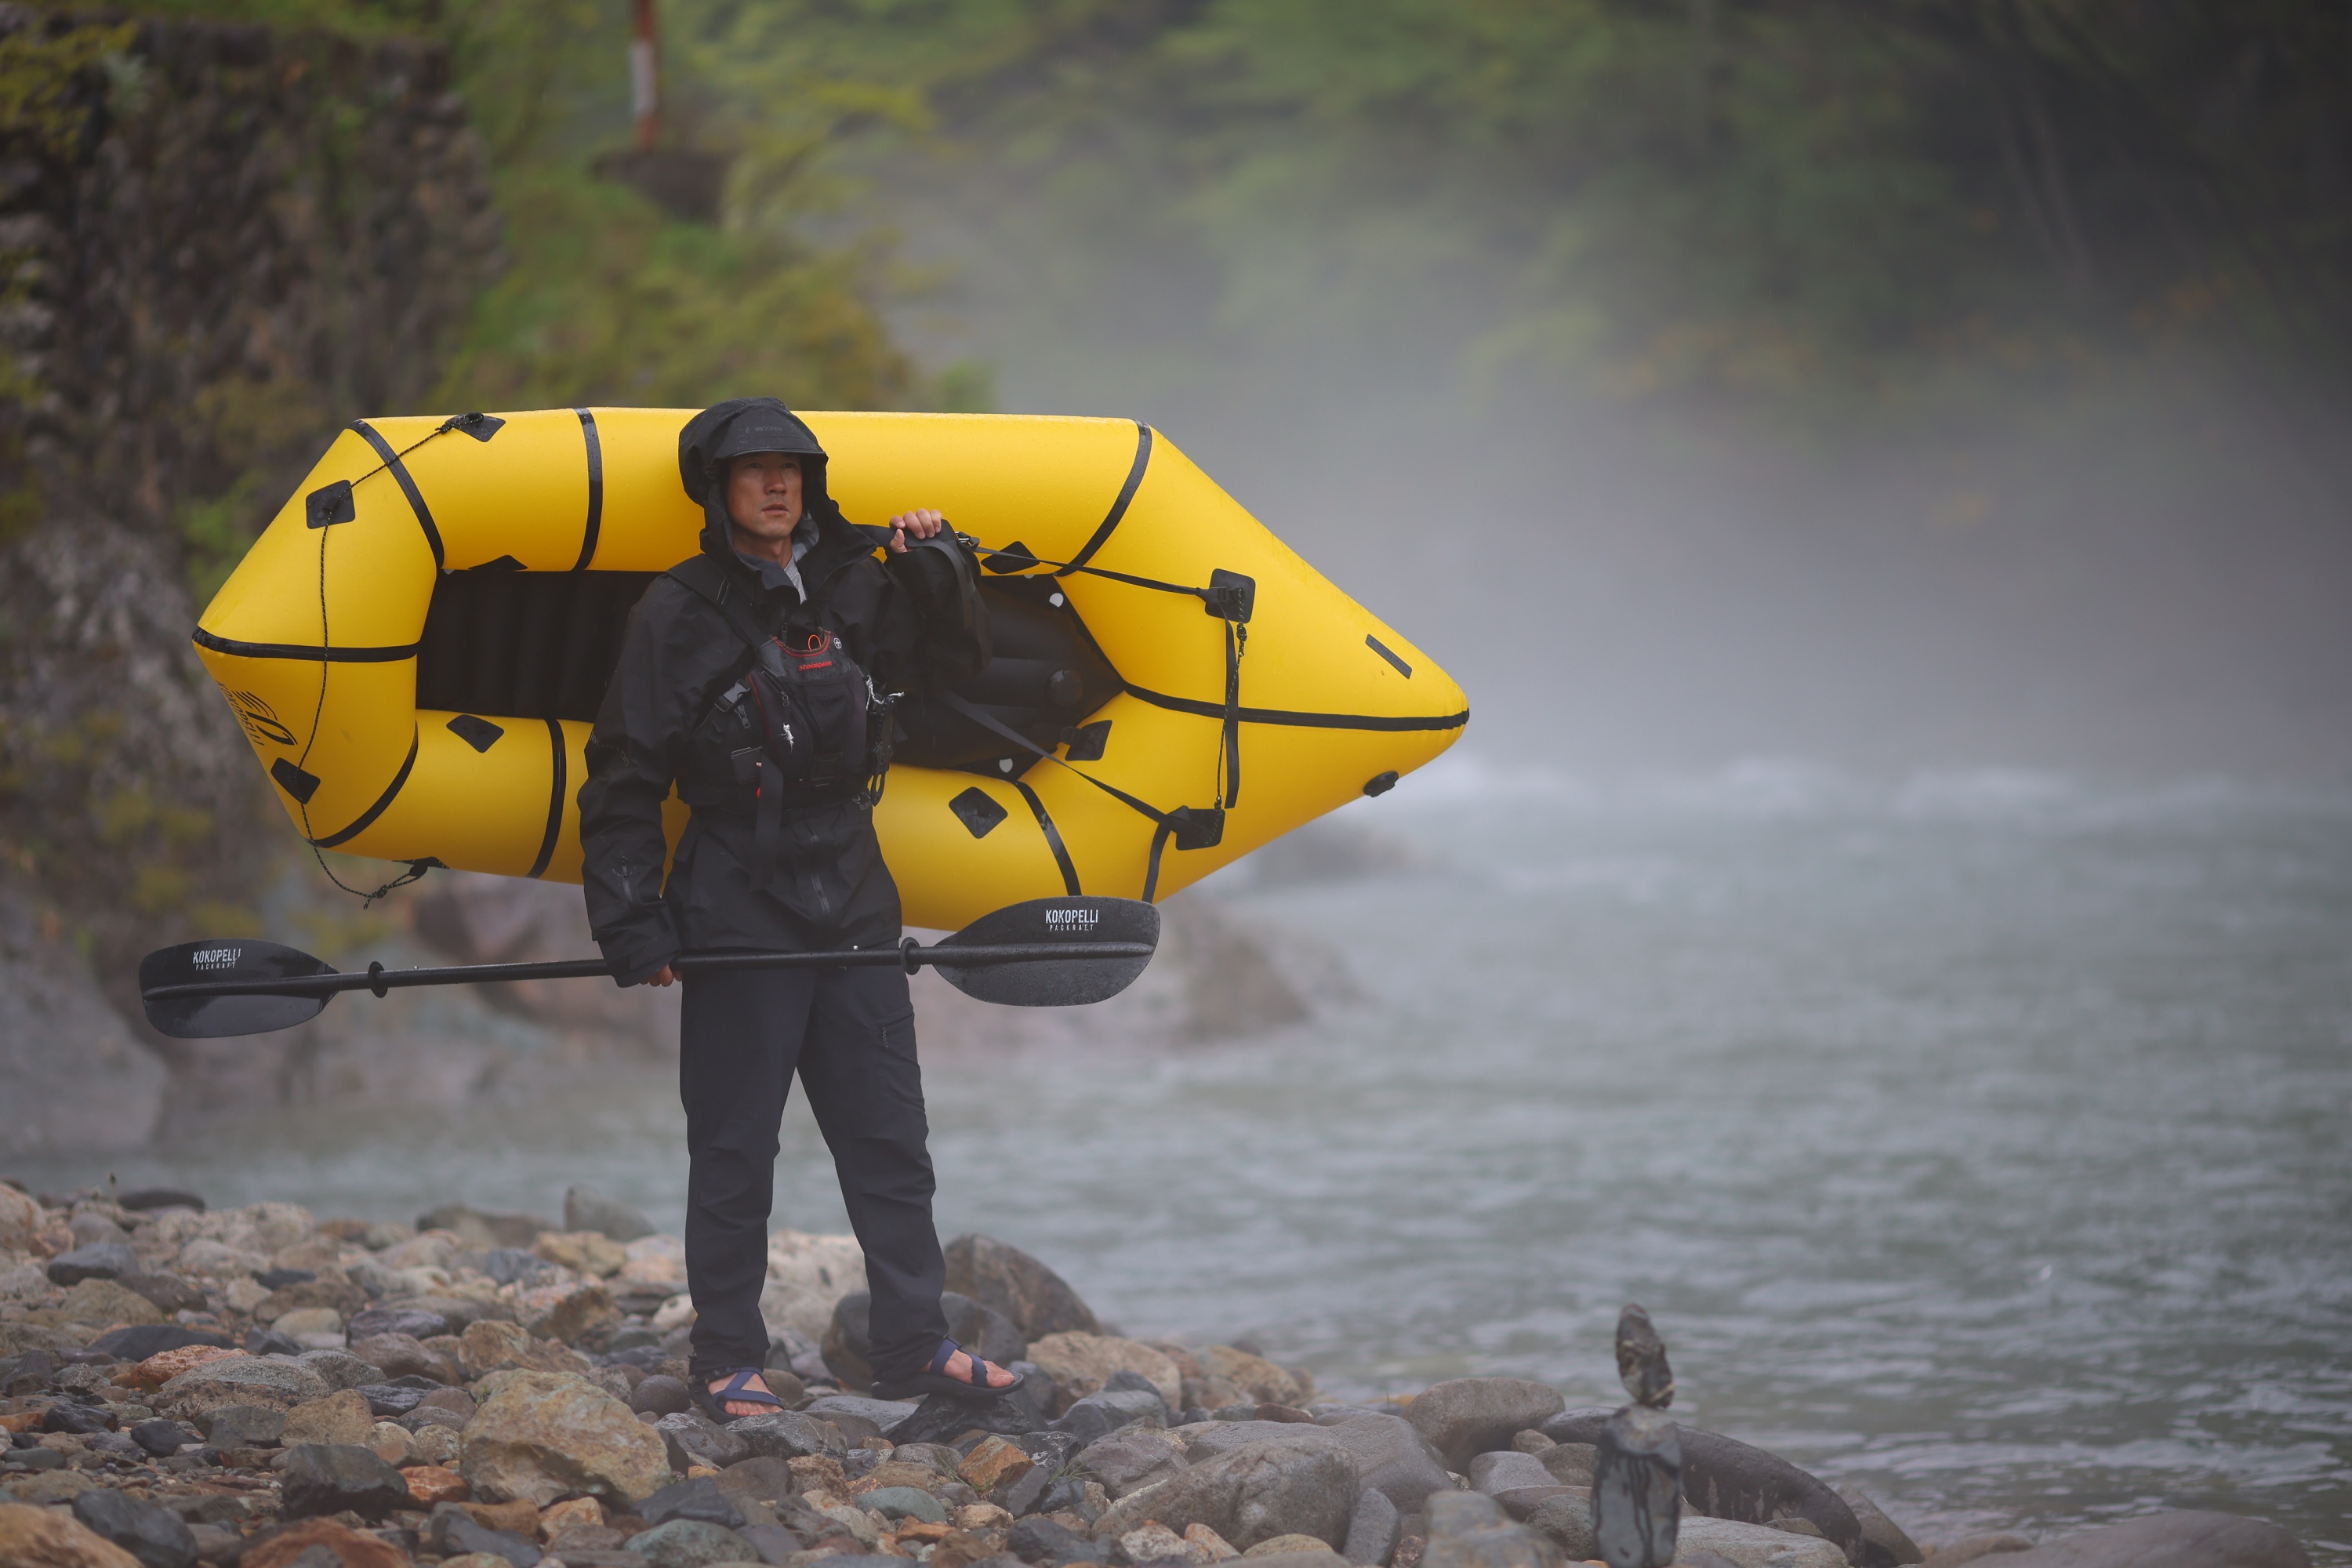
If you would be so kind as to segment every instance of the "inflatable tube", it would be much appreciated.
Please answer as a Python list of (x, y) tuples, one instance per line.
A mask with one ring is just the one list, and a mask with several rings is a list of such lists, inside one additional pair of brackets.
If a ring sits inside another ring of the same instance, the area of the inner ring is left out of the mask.
[[(1019, 627), (967, 693), (1054, 752), (1055, 762), (970, 726), (956, 765), (893, 767), (876, 822), (910, 924), (951, 929), (1014, 900), (1074, 893), (1139, 897), (1156, 858), (1160, 897), (1360, 794), (1379, 793), (1449, 746), (1468, 721), (1465, 693), (1427, 655), (1315, 573), (1150, 427), (1125, 420), (898, 414), (807, 414), (830, 456), (829, 490), (853, 521), (929, 505), (998, 552), (986, 561), (1000, 626), (1030, 626), (1047, 657), (1024, 661)], [(690, 410), (602, 408), (359, 421), (340, 436), (204, 613), (194, 639), (299, 831), (315, 846), (391, 859), (576, 882), (583, 749), (630, 608), (652, 575), (694, 553), (701, 517), (677, 484), (676, 438)], [(1092, 645), (1077, 676), (1053, 670), (1055, 638)], [(1140, 809), (1192, 808), (1189, 829), (1171, 834)], [(1045, 727), (1019, 695), (1029, 686), (1054, 694)], [(1184, 591), (1213, 583), (1243, 587), (1214, 604)], [(670, 802), (672, 845), (686, 812)]]

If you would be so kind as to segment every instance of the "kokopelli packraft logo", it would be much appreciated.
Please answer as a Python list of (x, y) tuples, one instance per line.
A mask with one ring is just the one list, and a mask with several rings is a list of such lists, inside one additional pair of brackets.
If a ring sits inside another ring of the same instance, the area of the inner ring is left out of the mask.
[(234, 967), (240, 950), (234, 946), (196, 950), (190, 957), (190, 963), (196, 971), (218, 971)]
[(1089, 908), (1056, 908), (1045, 910), (1045, 919), (1049, 931), (1064, 934), (1089, 931), (1099, 922), (1100, 910)]

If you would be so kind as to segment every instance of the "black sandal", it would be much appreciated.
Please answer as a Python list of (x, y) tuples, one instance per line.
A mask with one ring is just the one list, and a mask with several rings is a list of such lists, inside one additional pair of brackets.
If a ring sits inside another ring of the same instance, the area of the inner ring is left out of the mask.
[(764, 1377), (764, 1370), (757, 1367), (729, 1368), (723, 1374), (729, 1380), (724, 1387), (715, 1392), (709, 1389), (709, 1376), (698, 1373), (689, 1393), (693, 1400), (704, 1412), (721, 1423), (741, 1418), (724, 1408), (730, 1403), (743, 1402), (767, 1405), (779, 1412), (784, 1409), (782, 1401), (764, 1388), (755, 1389), (748, 1386), (751, 1379)]
[(945, 1370), (950, 1360), (961, 1347), (951, 1339), (943, 1339), (929, 1367), (914, 1375), (886, 1385), (878, 1383), (875, 1388), (876, 1397), (897, 1400), (928, 1394), (940, 1394), (961, 1401), (982, 1404), (1014, 1393), (1025, 1384), (1025, 1374), (1013, 1373), (1012, 1383), (992, 1386), (987, 1380), (992, 1372), (1005, 1370), (974, 1353), (970, 1356), (975, 1380), (954, 1377)]

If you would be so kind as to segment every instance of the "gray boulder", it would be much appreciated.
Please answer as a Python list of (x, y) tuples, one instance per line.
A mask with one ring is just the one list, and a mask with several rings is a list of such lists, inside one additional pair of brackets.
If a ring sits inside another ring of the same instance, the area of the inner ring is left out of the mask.
[(321, 1348), (303, 1352), (297, 1359), (316, 1373), (331, 1390), (335, 1392), (384, 1383), (389, 1375), (385, 1370), (345, 1351)]
[(741, 1527), (746, 1519), (732, 1497), (713, 1477), (699, 1477), (675, 1483), (651, 1495), (635, 1511), (650, 1525), (658, 1525), (675, 1519), (701, 1520), (730, 1530)]
[(1592, 1485), (1597, 1455), (1597, 1446), (1590, 1444), (1559, 1444), (1536, 1455), (1556, 1484), (1589, 1488)]
[(189, 1568), (197, 1559), (197, 1544), (185, 1521), (161, 1504), (136, 1500), (111, 1489), (94, 1489), (76, 1496), (71, 1505), (74, 1517), (84, 1526), (125, 1551), (144, 1568)]
[(1328, 1441), (1314, 1446), (1268, 1442), (1251, 1444), (1210, 1459), (1114, 1502), (1097, 1523), (1097, 1534), (1115, 1539), (1154, 1519), (1180, 1533), (1194, 1523), (1205, 1524), (1240, 1550), (1283, 1534), (1307, 1534), (1334, 1543), (1344, 1540), (1360, 1489), (1355, 1463), (1339, 1445)]
[(1116, 1432), (1087, 1446), (1076, 1458), (1078, 1466), (1101, 1484), (1111, 1498), (1120, 1499), (1185, 1469), (1185, 1453), (1161, 1428), (1147, 1425)]
[(841, 1458), (847, 1448), (840, 1429), (815, 1415), (801, 1412), (781, 1412), (737, 1419), (726, 1430), (745, 1443), (750, 1455), (782, 1459), (819, 1456)]
[(2206, 1510), (2169, 1510), (2084, 1531), (2026, 1552), (1997, 1557), (1998, 1568), (2308, 1568), (2307, 1553), (2290, 1533), (2268, 1521)]
[(1253, 1420), (1204, 1422), (1179, 1428), (1193, 1463), (1256, 1442), (1313, 1446), (1327, 1439), (1349, 1453), (1363, 1485), (1381, 1490), (1403, 1515), (1417, 1512), (1432, 1491), (1451, 1490), (1454, 1485), (1433, 1447), (1406, 1421), (1397, 1416), (1358, 1412), (1329, 1422), (1308, 1425)]
[(227, 1405), (213, 1408), (197, 1416), (194, 1423), (205, 1441), (219, 1449), (246, 1448), (278, 1443), (286, 1424), (286, 1413), (278, 1408), (247, 1405)]
[(481, 1553), (503, 1559), (514, 1568), (534, 1568), (543, 1555), (537, 1545), (523, 1536), (480, 1524), (454, 1504), (445, 1503), (436, 1507), (422, 1533), (425, 1544), (445, 1556)]
[[(949, 1336), (973, 1353), (1003, 1366), (1023, 1359), (1027, 1351), (1028, 1340), (1008, 1317), (951, 1289), (940, 1296), (941, 1310), (949, 1322)], [(873, 1384), (868, 1331), (870, 1291), (856, 1290), (839, 1298), (821, 1351), (826, 1366), (846, 1387), (864, 1389)]]
[(1402, 1518), (1394, 1503), (1382, 1491), (1368, 1487), (1360, 1495), (1341, 1547), (1341, 1554), (1359, 1568), (1375, 1568), (1389, 1562), (1400, 1537)]
[(1558, 1545), (1570, 1563), (1584, 1563), (1601, 1556), (1593, 1529), (1589, 1491), (1581, 1489), (1562, 1489), (1559, 1493), (1540, 1502), (1523, 1522)]
[(1059, 1331), (1101, 1334), (1099, 1321), (1071, 1287), (1045, 1264), (1018, 1248), (983, 1235), (965, 1235), (951, 1241), (945, 1248), (947, 1290), (964, 1296), (1009, 1320), (1026, 1341), (1034, 1341)]
[(654, 1225), (638, 1211), (610, 1198), (592, 1185), (582, 1184), (569, 1187), (564, 1197), (563, 1227), (567, 1232), (590, 1231), (600, 1232), (613, 1240), (626, 1243), (655, 1234)]
[(1427, 1538), (1422, 1560), (1423, 1568), (1561, 1568), (1564, 1559), (1559, 1548), (1549, 1536), (1508, 1520), (1494, 1500), (1475, 1492), (1447, 1492), (1432, 1495), (1427, 1500)]
[(1564, 1410), (1564, 1398), (1549, 1385), (1520, 1379), (1471, 1378), (1437, 1383), (1417, 1397), (1406, 1407), (1406, 1419), (1436, 1448), (1448, 1469), (1465, 1473), (1469, 1460), (1478, 1453), (1507, 1448), (1516, 1433), (1538, 1426)]
[(1474, 1490), (1491, 1496), (1515, 1489), (1555, 1487), (1560, 1484), (1536, 1456), (1513, 1450), (1496, 1450), (1475, 1455), (1465, 1473)]
[(758, 1552), (732, 1530), (700, 1520), (676, 1519), (628, 1538), (625, 1550), (638, 1554), (653, 1568), (704, 1568), (707, 1563), (760, 1562)]

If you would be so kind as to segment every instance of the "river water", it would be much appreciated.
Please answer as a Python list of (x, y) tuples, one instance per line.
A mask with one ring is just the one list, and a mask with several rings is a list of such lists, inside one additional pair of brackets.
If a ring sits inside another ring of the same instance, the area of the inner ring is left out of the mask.
[[(2352, 795), (2268, 793), (2215, 784), (2118, 791), (2023, 773), (1950, 774), (1875, 785), (1792, 764), (1606, 785), (1452, 760), (1346, 816), (1418, 847), (1425, 864), (1363, 879), (1275, 888), (1220, 879), (1246, 914), (1308, 929), (1345, 952), (1369, 1001), (1274, 1037), (1170, 1051), (1122, 1043), (934, 1058), (928, 1065), (943, 1234), (982, 1228), (1045, 1256), (1127, 1332), (1251, 1338), (1340, 1393), (1402, 1391), (1465, 1373), (1533, 1375), (1583, 1403), (1616, 1403), (1610, 1332), (1621, 1303), (1643, 1302), (1671, 1345), (1684, 1415), (1865, 1487), (1925, 1540), (1979, 1526), (2046, 1533), (2168, 1505), (2262, 1514), (2294, 1528), (2321, 1563), (2352, 1562)], [(222, 1203), (292, 1196), (323, 1211), (403, 1218), (446, 1198), (549, 1212), (583, 1177), (676, 1225), (683, 1172), (677, 1107), (658, 1078), (605, 1076), (541, 1097), (415, 1117), (319, 1110), (242, 1123), (212, 1141), (110, 1162), (125, 1182), (187, 1181)], [(796, 1109), (779, 1168), (778, 1223), (842, 1228), (822, 1143)], [(91, 1180), (102, 1167), (81, 1161), (24, 1169), (36, 1181)]]

